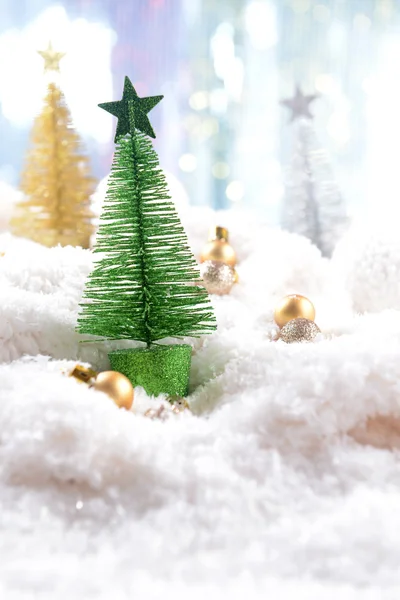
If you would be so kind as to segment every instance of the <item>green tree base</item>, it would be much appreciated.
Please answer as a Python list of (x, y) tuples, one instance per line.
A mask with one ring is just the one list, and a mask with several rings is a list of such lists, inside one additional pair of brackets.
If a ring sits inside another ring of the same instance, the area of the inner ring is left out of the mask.
[(134, 386), (142, 386), (148, 395), (156, 396), (162, 394), (184, 396), (188, 394), (189, 375), (191, 362), (192, 346), (183, 345), (168, 345), (154, 346), (150, 348), (139, 348), (118, 350), (108, 353), (112, 369), (125, 375)]

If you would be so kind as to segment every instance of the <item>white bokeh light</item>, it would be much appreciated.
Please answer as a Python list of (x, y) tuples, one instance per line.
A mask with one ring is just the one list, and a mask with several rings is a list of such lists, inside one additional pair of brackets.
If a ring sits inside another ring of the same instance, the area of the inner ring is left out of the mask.
[(195, 171), (197, 167), (197, 159), (195, 155), (188, 153), (182, 155), (179, 159), (178, 163), (181, 170), (189, 173)]
[(233, 180), (235, 181), (230, 182), (227, 187), (226, 190), (226, 195), (228, 199), (232, 202), (238, 202), (242, 200), (244, 195), (244, 188), (243, 183), (237, 180)]
[(112, 134), (112, 124), (106, 113), (97, 108), (98, 103), (112, 100), (111, 50), (115, 40), (115, 35), (111, 29), (100, 23), (90, 22), (83, 18), (71, 20), (63, 7), (55, 6), (44, 11), (24, 29), (11, 29), (0, 35), (0, 102), (3, 115), (15, 126), (24, 127), (28, 126), (41, 109), (48, 79), (43, 73), (43, 60), (36, 51), (46, 49), (50, 40), (55, 50), (67, 53), (61, 62), (61, 74), (56, 76), (66, 97), (73, 119), (74, 125), (81, 133), (92, 136), (98, 143), (107, 142)]
[(278, 40), (278, 31), (276, 11), (276, 7), (272, 3), (259, 0), (255, 0), (247, 6), (245, 16), (246, 28), (250, 37), (252, 45), (257, 49), (262, 50), (268, 49), (277, 44)]
[(400, 101), (400, 42), (397, 37), (393, 36), (387, 38), (381, 46), (379, 60), (375, 71), (364, 82), (363, 86), (367, 96), (366, 109), (367, 132), (366, 149), (366, 173), (367, 183), (366, 188), (369, 216), (372, 222), (376, 223), (390, 214), (395, 221), (400, 215), (398, 199), (398, 140), (400, 136), (400, 123), (398, 117)]
[(244, 73), (243, 61), (239, 57), (235, 56), (235, 46), (234, 37), (235, 31), (232, 25), (227, 22), (223, 22), (217, 28), (215, 33), (210, 42), (214, 65), (215, 72), (218, 78), (223, 79), (226, 94), (231, 98), (235, 100), (239, 100), (241, 95), (243, 85)]
[(197, 91), (192, 94), (189, 99), (189, 103), (190, 107), (194, 110), (203, 110), (208, 107), (209, 101), (209, 95), (207, 91)]

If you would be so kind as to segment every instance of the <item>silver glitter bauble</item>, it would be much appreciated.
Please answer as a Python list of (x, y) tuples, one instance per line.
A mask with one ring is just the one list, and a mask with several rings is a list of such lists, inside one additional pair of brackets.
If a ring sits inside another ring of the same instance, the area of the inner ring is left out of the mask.
[(229, 294), (233, 285), (235, 282), (235, 271), (233, 267), (224, 263), (217, 261), (210, 260), (202, 263), (200, 267), (201, 278), (204, 286), (210, 294), (215, 294), (222, 295)]
[(186, 410), (190, 410), (189, 404), (188, 403), (186, 399), (176, 395), (174, 396), (169, 396), (168, 395), (167, 400), (171, 405), (171, 410), (176, 414), (178, 414)]
[(311, 320), (304, 318), (298, 318), (290, 321), (280, 330), (280, 339), (286, 343), (307, 342), (312, 342), (320, 332), (319, 327)]

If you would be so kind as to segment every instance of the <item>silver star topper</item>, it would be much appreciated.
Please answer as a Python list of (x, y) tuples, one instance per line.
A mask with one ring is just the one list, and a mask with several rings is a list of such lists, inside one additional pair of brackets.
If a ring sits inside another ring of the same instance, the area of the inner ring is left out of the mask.
[(280, 104), (287, 107), (292, 111), (290, 121), (292, 122), (299, 118), (304, 117), (310, 119), (314, 118), (310, 111), (310, 104), (319, 96), (315, 95), (304, 95), (299, 86), (297, 84), (295, 95), (291, 98), (285, 99), (280, 101)]

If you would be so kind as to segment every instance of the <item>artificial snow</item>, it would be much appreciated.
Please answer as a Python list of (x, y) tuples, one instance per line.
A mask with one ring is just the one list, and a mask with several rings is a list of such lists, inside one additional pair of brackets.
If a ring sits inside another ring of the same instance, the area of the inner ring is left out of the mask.
[[(233, 599), (354, 600), (399, 599), (400, 595), (400, 356), (400, 312), (391, 269), (387, 267), (378, 285), (370, 273), (378, 273), (372, 249), (376, 246), (382, 266), (398, 261), (398, 247), (384, 240), (372, 247), (368, 237), (358, 239), (355, 250), (350, 236), (329, 262), (304, 238), (267, 227), (248, 214), (230, 212), (214, 215), (209, 209), (183, 209), (181, 215), (195, 254), (199, 253), (211, 223), (228, 226), (239, 260), (239, 282), (228, 297), (212, 297), (219, 325), (217, 333), (192, 341), (194, 348), (189, 401), (192, 412), (171, 414), (163, 397), (153, 399), (137, 388), (132, 411), (119, 410), (108, 397), (66, 376), (78, 360), (106, 370), (108, 344), (81, 344), (74, 328), (85, 279), (92, 266), (92, 253), (73, 247), (49, 249), (4, 233), (0, 237), (0, 327), (0, 505), (0, 598), (11, 600), (29, 599), (128, 600), (229, 598)], [(304, 294), (314, 301), (322, 334), (315, 343), (286, 345), (275, 340), (277, 331), (272, 319), (274, 305), (282, 295), (295, 292)], [(164, 421), (144, 417), (146, 409), (166, 405)]]
[(332, 263), (334, 268), (341, 276), (351, 299), (355, 311), (362, 312), (366, 311), (377, 312), (387, 309), (400, 309), (400, 240), (397, 222), (397, 216), (389, 216), (385, 223), (375, 223), (373, 230), (365, 226), (355, 226), (347, 233), (336, 247)]

